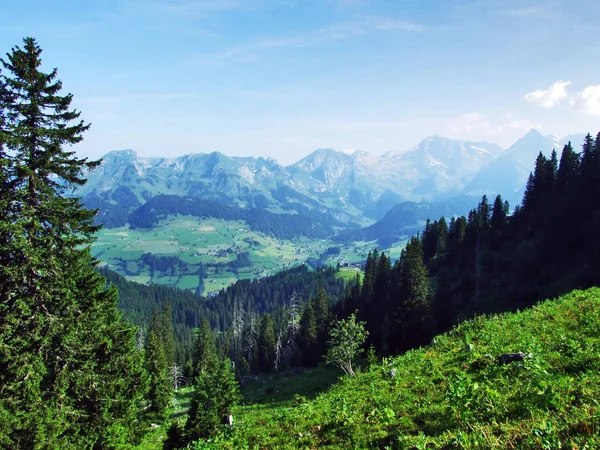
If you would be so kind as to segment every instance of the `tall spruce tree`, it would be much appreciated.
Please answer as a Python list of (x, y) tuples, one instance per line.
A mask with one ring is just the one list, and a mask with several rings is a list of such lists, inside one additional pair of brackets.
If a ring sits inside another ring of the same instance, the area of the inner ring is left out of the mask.
[(203, 318), (196, 340), (196, 345), (194, 391), (190, 402), (189, 417), (185, 426), (185, 438), (187, 442), (211, 436), (217, 432), (217, 428), (224, 415), (231, 413), (231, 407), (239, 401), (239, 387), (236, 381), (231, 360), (218, 361), (214, 336), (207, 320)]
[(202, 371), (213, 371), (217, 369), (219, 362), (216, 349), (215, 339), (208, 321), (205, 317), (201, 322), (196, 338), (196, 349), (194, 359), (194, 376), (197, 377)]
[(274, 369), (275, 353), (275, 349), (276, 341), (273, 322), (272, 318), (270, 314), (265, 314), (260, 320), (257, 346), (258, 348), (258, 357), (259, 369), (264, 372), (270, 372)]
[(173, 392), (171, 380), (169, 376), (169, 364), (168, 357), (165, 350), (164, 321), (162, 316), (156, 310), (149, 330), (145, 353), (145, 359), (146, 369), (150, 378), (148, 398), (149, 404), (147, 410), (149, 419), (157, 421), (162, 421), (166, 419), (168, 409), (170, 405)]
[(215, 369), (202, 371), (195, 380), (194, 391), (190, 403), (189, 416), (185, 426), (185, 435), (188, 442), (212, 436), (218, 432), (218, 426), (226, 416), (231, 414), (231, 410), (240, 400), (239, 386), (235, 378), (232, 363), (229, 359), (224, 359)]
[(412, 238), (407, 244), (395, 266), (398, 282), (395, 301), (397, 306), (395, 317), (395, 329), (391, 334), (389, 348), (396, 351), (415, 347), (426, 342), (434, 333), (434, 323), (431, 308), (431, 289), (428, 271), (424, 264), (422, 240), (417, 236)]
[(74, 152), (65, 150), (66, 146), (78, 143), (89, 126), (79, 119), (80, 113), (70, 108), (72, 95), (59, 95), (62, 88), (55, 69), (48, 73), (41, 72), (41, 49), (33, 38), (25, 38), (23, 48), (15, 47), (1, 62), (4, 70), (0, 76), (0, 158), (2, 162), (0, 216), (0, 448), (115, 448), (130, 445), (137, 439), (146, 386), (140, 353), (135, 351), (135, 328), (122, 320), (116, 304), (116, 289), (107, 289), (105, 279), (94, 271), (95, 260), (90, 256), (89, 245), (97, 228), (92, 224), (95, 212), (84, 209), (78, 199), (63, 196), (67, 191), (85, 183), (84, 173), (100, 163), (76, 158)]
[(176, 348), (173, 324), (173, 312), (171, 304), (167, 301), (164, 301), (160, 316), (161, 320), (161, 332), (167, 365), (170, 369), (176, 364)]
[(317, 365), (319, 360), (318, 346), (317, 342), (318, 336), (318, 330), (314, 310), (310, 301), (308, 301), (304, 307), (300, 322), (300, 346), (302, 353), (302, 360), (304, 365), (308, 367), (312, 367)]

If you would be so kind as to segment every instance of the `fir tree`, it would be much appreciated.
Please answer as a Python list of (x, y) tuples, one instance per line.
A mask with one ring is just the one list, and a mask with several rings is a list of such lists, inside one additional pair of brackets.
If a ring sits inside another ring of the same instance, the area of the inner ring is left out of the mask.
[(271, 372), (274, 367), (276, 341), (272, 318), (270, 314), (265, 314), (260, 321), (257, 348), (258, 346), (258, 357), (259, 369), (263, 372)]
[(561, 156), (556, 179), (557, 189), (559, 193), (564, 193), (567, 189), (573, 185), (579, 174), (580, 157), (573, 149), (570, 142), (564, 146)]
[(433, 334), (434, 328), (433, 319), (431, 311), (431, 291), (428, 273), (423, 261), (423, 251), (421, 239), (417, 236), (410, 240), (397, 263), (395, 269), (398, 275), (398, 284), (396, 294), (396, 303), (397, 307), (395, 316), (396, 320), (395, 329), (391, 336), (390, 348), (396, 350), (412, 348), (427, 341)]
[(150, 377), (150, 381), (148, 397), (149, 405), (147, 411), (149, 418), (156, 421), (162, 421), (166, 419), (167, 415), (167, 411), (170, 405), (173, 392), (171, 380), (169, 376), (169, 364), (165, 350), (163, 333), (164, 331), (163, 318), (156, 312), (148, 333), (148, 340), (146, 345), (145, 358), (146, 369)]
[(226, 359), (213, 370), (204, 370), (198, 376), (194, 384), (194, 391), (190, 403), (189, 416), (185, 426), (185, 432), (188, 442), (210, 437), (218, 432), (218, 426), (226, 416), (231, 414), (232, 407), (240, 401), (239, 386), (235, 379), (231, 361)]
[(218, 365), (218, 359), (216, 349), (214, 336), (207, 319), (203, 319), (199, 328), (196, 339), (195, 365), (194, 375), (196, 376), (205, 371), (213, 371), (217, 369)]
[(90, 255), (89, 246), (98, 227), (93, 226), (94, 211), (84, 209), (78, 199), (63, 196), (67, 191), (85, 183), (84, 172), (100, 164), (77, 158), (63, 147), (78, 143), (89, 126), (78, 120), (80, 113), (70, 109), (72, 95), (59, 95), (63, 85), (56, 78), (56, 69), (47, 74), (41, 71), (41, 50), (33, 38), (25, 38), (23, 49), (16, 47), (1, 62), (5, 70), (0, 77), (0, 156), (2, 172), (0, 179), (0, 388), (0, 446), (11, 448), (111, 448), (129, 446), (137, 439), (146, 381), (139, 353), (135, 351), (135, 329), (122, 319), (116, 307), (116, 289), (107, 289), (105, 279), (94, 271), (95, 261)]
[(313, 307), (310, 301), (306, 303), (304, 308), (300, 323), (300, 345), (302, 353), (303, 364), (308, 367), (313, 367), (319, 362), (319, 355), (317, 349), (318, 330)]
[(171, 304), (167, 301), (165, 301), (162, 308), (160, 316), (160, 329), (167, 365), (170, 369), (176, 364), (176, 347), (173, 326), (173, 312)]

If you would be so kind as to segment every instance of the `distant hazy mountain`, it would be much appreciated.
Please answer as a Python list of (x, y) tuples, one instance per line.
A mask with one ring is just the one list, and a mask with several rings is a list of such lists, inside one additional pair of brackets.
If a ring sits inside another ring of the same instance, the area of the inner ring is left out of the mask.
[(576, 151), (580, 148), (585, 135), (573, 135), (560, 139), (553, 136), (544, 136), (536, 130), (532, 130), (508, 149), (498, 158), (478, 172), (472, 181), (465, 187), (464, 192), (467, 194), (480, 196), (484, 194), (491, 195), (500, 194), (512, 203), (520, 202), (528, 176), (533, 169), (536, 157), (541, 152), (548, 157), (554, 148), (557, 152), (559, 160), (564, 145), (570, 141)]
[(434, 136), (426, 139), (417, 146), (407, 152), (398, 154), (390, 153), (377, 157), (358, 151), (350, 155), (332, 150), (320, 149), (298, 162), (286, 168), (294, 185), (323, 200), (334, 199), (336, 204), (352, 206), (373, 217), (381, 217), (393, 204), (407, 200), (430, 200), (450, 197), (459, 194), (478, 172), (496, 159), (504, 151), (499, 145), (487, 143), (464, 142)]
[(476, 197), (464, 196), (457, 196), (438, 202), (415, 202), (409, 201), (398, 203), (389, 210), (382, 219), (371, 225), (358, 230), (341, 231), (334, 239), (341, 242), (362, 241), (377, 241), (380, 248), (386, 248), (406, 237), (422, 232), (428, 219), (435, 220), (443, 216), (448, 217), (456, 215), (466, 215), (476, 204), (480, 200)]
[[(453, 140), (437, 136), (431, 136), (409, 151), (375, 156), (359, 151), (350, 154), (329, 149), (320, 149), (294, 164), (284, 167), (270, 159), (247, 157), (229, 157), (219, 153), (195, 154), (172, 158), (144, 158), (129, 150), (111, 152), (104, 157), (102, 165), (88, 174), (88, 183), (77, 192), (90, 207), (100, 209), (100, 220), (108, 226), (118, 226), (127, 223), (130, 215), (154, 197), (165, 195), (214, 201), (235, 208), (281, 214), (310, 214), (316, 221), (319, 216), (332, 224), (341, 223), (367, 225), (383, 217), (393, 206), (402, 202), (441, 202), (460, 195), (474, 196), (502, 194), (512, 200), (519, 198), (537, 155), (541, 151), (547, 154), (554, 148), (560, 151), (567, 139), (573, 141), (574, 148), (579, 148), (584, 136), (571, 136), (562, 140), (544, 136), (533, 129), (506, 151), (496, 144)], [(448, 214), (463, 213), (462, 208), (448, 209)], [(237, 218), (248, 214), (235, 212)]]

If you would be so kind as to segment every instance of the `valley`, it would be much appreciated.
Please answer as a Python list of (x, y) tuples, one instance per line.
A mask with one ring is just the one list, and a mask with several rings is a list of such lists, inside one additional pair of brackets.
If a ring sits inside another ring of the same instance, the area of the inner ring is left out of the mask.
[(99, 211), (95, 221), (104, 226), (92, 248), (93, 254), (111, 269), (132, 281), (172, 286), (209, 296), (241, 279), (258, 278), (304, 263), (314, 268), (323, 265), (344, 266), (364, 263), (370, 250), (377, 248), (396, 260), (409, 237), (423, 230), (427, 220), (464, 216), (482, 196), (500, 194), (515, 205), (519, 203), (536, 155), (541, 151), (546, 154), (578, 136), (559, 139), (531, 130), (507, 150), (490, 143), (452, 140), (438, 136), (430, 136), (409, 151), (398, 153), (391, 152), (375, 157), (359, 150), (350, 154), (329, 149), (319, 149), (287, 168), (270, 159), (230, 157), (217, 152), (169, 158), (145, 158), (130, 150), (107, 153), (99, 167), (90, 172), (88, 182), (74, 193), (82, 197), (86, 206)]
[[(115, 228), (103, 228), (97, 235), (98, 239), (92, 244), (92, 254), (113, 270), (130, 280), (140, 283), (166, 285), (195, 291), (201, 294), (213, 294), (241, 279), (260, 278), (305, 263), (312, 266), (341, 264), (343, 277), (356, 272), (355, 267), (346, 268), (347, 265), (354, 266), (366, 260), (369, 251), (378, 245), (376, 241), (357, 241), (343, 244), (325, 239), (313, 239), (301, 236), (292, 240), (279, 239), (250, 229), (245, 222), (224, 220), (212, 218), (203, 219), (187, 216), (170, 216), (151, 229), (132, 229), (126, 226)], [(392, 257), (397, 258), (405, 241), (401, 240), (387, 249)]]

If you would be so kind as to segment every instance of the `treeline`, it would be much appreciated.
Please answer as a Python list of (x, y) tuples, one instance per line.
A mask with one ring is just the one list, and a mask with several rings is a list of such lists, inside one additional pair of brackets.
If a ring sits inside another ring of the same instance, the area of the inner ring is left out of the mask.
[(253, 230), (272, 235), (280, 239), (289, 239), (300, 236), (315, 238), (325, 238), (334, 233), (334, 227), (343, 226), (340, 222), (330, 216), (306, 208), (301, 214), (276, 214), (265, 209), (255, 208), (250, 209), (226, 204), (220, 201), (193, 197), (184, 197), (169, 195), (160, 195), (150, 198), (148, 202), (133, 211), (129, 216), (128, 220), (131, 228), (150, 228), (155, 227), (159, 220), (171, 214), (179, 214), (200, 217), (212, 217), (227, 220), (239, 220), (246, 221)]
[(286, 306), (293, 295), (303, 303), (309, 298), (315, 297), (320, 286), (327, 297), (336, 299), (344, 293), (344, 280), (337, 277), (337, 269), (330, 267), (323, 267), (313, 271), (303, 265), (257, 280), (241, 280), (221, 291), (214, 298), (207, 299), (188, 291), (162, 285), (143, 285), (129, 281), (106, 267), (102, 267), (97, 270), (105, 276), (109, 284), (116, 286), (119, 293), (119, 307), (131, 321), (146, 330), (151, 324), (155, 311), (160, 310), (166, 301), (170, 304), (171, 316), (176, 343), (176, 359), (180, 365), (189, 364), (194, 340), (194, 330), (199, 327), (202, 319), (206, 319), (214, 331), (226, 332), (233, 324), (236, 304), (250, 313), (257, 315), (276, 312)]

